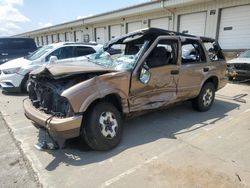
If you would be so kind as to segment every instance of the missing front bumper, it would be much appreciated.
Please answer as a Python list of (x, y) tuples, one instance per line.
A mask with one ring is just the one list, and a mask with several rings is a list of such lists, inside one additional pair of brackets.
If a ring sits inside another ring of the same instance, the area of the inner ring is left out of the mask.
[(39, 125), (45, 128), (54, 135), (58, 136), (64, 139), (74, 138), (79, 136), (83, 117), (82, 115), (78, 115), (66, 118), (61, 118), (53, 117), (40, 111), (34, 107), (29, 99), (25, 99), (23, 103), (24, 108), (24, 112), (27, 118), (33, 121)]

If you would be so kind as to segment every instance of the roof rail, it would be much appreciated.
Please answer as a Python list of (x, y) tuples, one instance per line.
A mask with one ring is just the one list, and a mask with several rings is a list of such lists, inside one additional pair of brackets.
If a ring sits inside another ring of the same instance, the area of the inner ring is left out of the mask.
[(63, 46), (64, 45), (72, 45), (76, 44), (85, 45), (91, 45), (95, 46), (99, 44), (95, 42), (64, 42)]
[[(134, 32), (136, 33), (140, 33), (140, 32), (144, 33), (160, 35), (171, 35), (187, 37), (197, 38), (200, 39), (205, 42), (205, 41), (210, 42), (212, 42), (216, 40), (214, 39), (209, 37), (199, 36), (183, 33), (178, 32), (174, 31), (166, 30), (158, 28), (153, 28), (154, 27), (150, 28), (145, 28)], [(128, 35), (130, 35), (129, 32)]]

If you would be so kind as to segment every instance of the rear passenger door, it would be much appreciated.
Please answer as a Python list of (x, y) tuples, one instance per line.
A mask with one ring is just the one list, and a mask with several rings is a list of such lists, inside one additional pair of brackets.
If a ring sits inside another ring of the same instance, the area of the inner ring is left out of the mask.
[(202, 83), (204, 79), (209, 72), (210, 67), (208, 61), (207, 61), (205, 53), (200, 41), (199, 40), (191, 39), (185, 39), (182, 43), (182, 58), (180, 69), (180, 74), (178, 88), (178, 96), (181, 98), (186, 98), (195, 97), (199, 92)]

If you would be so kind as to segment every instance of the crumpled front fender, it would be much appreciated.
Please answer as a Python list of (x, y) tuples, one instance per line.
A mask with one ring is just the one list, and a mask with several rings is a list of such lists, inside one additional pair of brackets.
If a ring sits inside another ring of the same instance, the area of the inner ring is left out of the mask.
[(74, 112), (77, 113), (85, 112), (89, 106), (92, 102), (98, 99), (100, 99), (110, 94), (114, 94), (118, 95), (121, 99), (121, 104), (123, 108), (123, 112), (128, 112), (128, 100), (127, 102), (129, 87), (129, 78), (128, 73), (117, 73), (119, 75), (114, 75), (115, 73), (111, 73), (99, 76), (98, 76), (88, 80), (84, 81), (73, 86), (64, 91), (61, 95), (62, 96), (67, 98), (71, 105)]

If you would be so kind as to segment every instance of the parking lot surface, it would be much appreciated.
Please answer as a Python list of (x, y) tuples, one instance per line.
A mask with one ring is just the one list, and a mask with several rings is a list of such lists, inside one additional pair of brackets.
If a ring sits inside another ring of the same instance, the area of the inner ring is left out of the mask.
[(25, 118), (23, 114), (22, 101), (27, 95), (14, 95), (0, 94), (0, 110), (5, 120), (12, 131), (15, 139), (21, 143), (21, 148), (37, 174), (41, 183), (45, 187), (146, 187), (233, 187), (250, 187), (250, 95), (250, 87), (246, 85), (229, 84), (218, 92), (214, 105), (210, 111), (202, 113), (193, 111), (189, 102), (164, 110), (153, 112), (124, 122), (124, 132), (122, 142), (115, 149), (105, 152), (94, 152), (76, 139), (68, 141), (65, 149), (53, 151), (39, 151), (35, 149), (34, 145), (41, 136), (40, 131), (35, 128), (30, 121)]
[(26, 159), (19, 147), (19, 145), (13, 137), (10, 131), (5, 124), (4, 120), (0, 116), (0, 169), (1, 167), (0, 174), (0, 187), (30, 187), (28, 188), (37, 187), (41, 187), (38, 182), (36, 177), (35, 174), (30, 166), (30, 164)]

